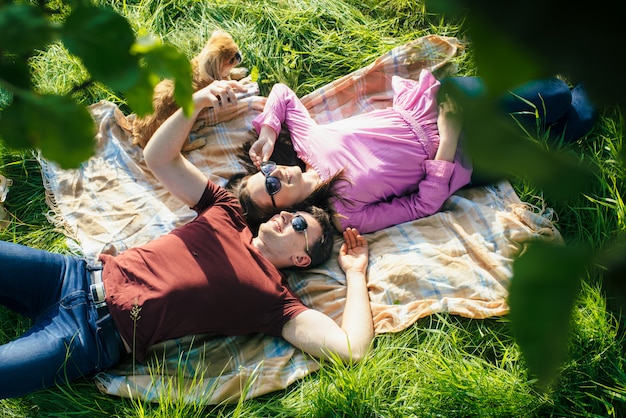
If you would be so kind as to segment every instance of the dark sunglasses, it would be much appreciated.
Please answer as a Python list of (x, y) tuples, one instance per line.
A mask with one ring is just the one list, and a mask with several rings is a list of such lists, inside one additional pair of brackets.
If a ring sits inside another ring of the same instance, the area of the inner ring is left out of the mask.
[(282, 186), (280, 181), (277, 177), (271, 176), (271, 173), (274, 172), (277, 166), (275, 162), (271, 161), (266, 161), (261, 163), (260, 170), (264, 175), (266, 179), (265, 182), (266, 192), (271, 196), (272, 203), (275, 208), (277, 207), (273, 196), (280, 191)]
[(300, 214), (296, 214), (291, 220), (291, 224), (294, 230), (298, 232), (303, 232), (305, 237), (306, 247), (306, 252), (309, 253), (309, 243), (308, 236), (307, 232), (308, 224), (305, 218)]

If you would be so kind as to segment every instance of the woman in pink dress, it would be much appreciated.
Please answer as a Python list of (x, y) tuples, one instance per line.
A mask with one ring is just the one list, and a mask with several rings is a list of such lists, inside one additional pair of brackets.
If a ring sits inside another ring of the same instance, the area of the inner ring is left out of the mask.
[[(251, 226), (259, 224), (280, 210), (298, 208), (314, 204), (335, 212), (335, 225), (340, 232), (350, 226), (366, 233), (434, 214), (453, 193), (470, 183), (472, 172), (471, 165), (458, 145), (461, 132), (460, 111), (454, 102), (446, 100), (438, 104), (437, 99), (441, 84), (429, 71), (422, 70), (417, 81), (392, 76), (393, 106), (325, 124), (316, 123), (294, 92), (282, 83), (274, 85), (262, 112), (253, 122), (259, 138), (250, 146), (248, 155), (258, 172), (241, 178), (234, 178), (229, 186), (238, 196)], [(502, 112), (515, 115), (521, 124), (537, 125), (536, 112), (550, 137), (560, 137), (567, 141), (576, 140), (589, 131), (598, 115), (580, 85), (571, 90), (563, 80), (552, 78), (527, 83), (501, 99)], [(463, 90), (467, 95), (477, 97), (486, 92), (480, 79), (473, 77), (453, 77), (445, 80)], [(269, 160), (286, 151), (281, 149), (280, 132), (285, 127), (290, 135), (289, 148), (298, 160), (287, 165), (275, 164)], [(533, 120), (523, 120), (531, 114)]]
[[(252, 224), (282, 209), (292, 208), (303, 202), (309, 204), (316, 191), (323, 196), (313, 199), (327, 202), (336, 213), (335, 224), (340, 231), (352, 226), (364, 234), (433, 214), (438, 211), (449, 196), (469, 182), (472, 170), (457, 147), (461, 127), (455, 105), (450, 102), (443, 102), (440, 112), (436, 97), (440, 83), (429, 71), (423, 71), (417, 81), (393, 76), (392, 83), (394, 94), (392, 106), (323, 125), (317, 124), (292, 90), (283, 84), (274, 85), (263, 112), (252, 122), (259, 136), (248, 152), (253, 162), (262, 171), (244, 178), (237, 187), (239, 198)], [(286, 127), (297, 156), (304, 164), (304, 169), (297, 165), (276, 165), (268, 162), (282, 127)]]

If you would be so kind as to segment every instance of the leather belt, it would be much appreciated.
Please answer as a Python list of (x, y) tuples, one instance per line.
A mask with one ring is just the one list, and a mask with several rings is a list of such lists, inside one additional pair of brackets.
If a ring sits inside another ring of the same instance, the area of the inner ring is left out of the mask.
[(97, 323), (102, 320), (109, 316), (109, 310), (105, 300), (106, 295), (103, 281), (102, 280), (102, 267), (91, 267), (89, 270), (91, 278), (90, 292), (95, 306), (98, 314), (98, 318)]
[(121, 356), (127, 354), (128, 351), (123, 341), (121, 336), (115, 326), (105, 299), (106, 294), (102, 277), (102, 266), (88, 266), (88, 271), (91, 279), (90, 290), (91, 297), (95, 307), (98, 317), (96, 321), (104, 340), (105, 345), (110, 357), (114, 357), (117, 359)]

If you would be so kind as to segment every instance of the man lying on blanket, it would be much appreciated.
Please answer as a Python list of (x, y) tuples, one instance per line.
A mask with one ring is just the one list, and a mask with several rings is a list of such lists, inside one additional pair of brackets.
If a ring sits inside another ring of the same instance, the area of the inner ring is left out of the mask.
[(169, 191), (199, 213), (194, 220), (142, 246), (131, 248), (116, 256), (101, 254), (99, 266), (88, 265), (83, 259), (33, 249), (0, 241), (0, 287), (3, 291), (3, 302), (35, 320), (34, 328), (22, 337), (0, 347), (0, 398), (14, 397), (114, 366), (127, 353), (142, 361), (150, 347), (156, 343), (186, 335), (206, 333), (236, 335), (260, 332), (283, 337), (297, 348), (316, 357), (338, 356), (345, 360), (359, 360), (368, 349), (373, 337), (373, 324), (366, 282), (368, 247), (366, 240), (353, 229), (346, 230), (338, 261), (346, 276), (348, 292), (341, 326), (321, 312), (307, 308), (289, 287), (279, 268), (310, 267), (326, 261), (332, 252), (333, 231), (328, 214), (317, 208), (294, 213), (282, 212), (263, 224), (255, 238), (245, 223), (239, 203), (235, 196), (213, 183), (179, 152), (199, 112), (211, 106), (216, 111), (238, 103), (234, 92), (246, 89), (235, 81), (216, 81), (193, 95), (195, 110), (191, 118), (186, 118), (180, 109), (160, 127), (144, 150), (146, 164)]

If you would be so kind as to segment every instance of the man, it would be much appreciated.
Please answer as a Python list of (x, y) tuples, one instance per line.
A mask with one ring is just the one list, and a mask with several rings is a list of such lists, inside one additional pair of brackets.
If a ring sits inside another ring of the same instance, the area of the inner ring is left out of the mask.
[(187, 119), (180, 109), (160, 127), (144, 150), (145, 161), (157, 178), (174, 194), (199, 212), (194, 220), (145, 245), (127, 250), (116, 256), (100, 255), (101, 265), (91, 266), (81, 259), (0, 241), (0, 303), (34, 320), (34, 327), (21, 337), (0, 347), (0, 398), (15, 397), (111, 367), (127, 353), (142, 361), (149, 347), (158, 342), (190, 334), (207, 333), (236, 335), (260, 332), (283, 337), (299, 349), (318, 357), (336, 355), (345, 360), (359, 360), (367, 351), (374, 334), (366, 282), (368, 248), (365, 239), (352, 229), (345, 231), (339, 262), (347, 277), (347, 300), (341, 326), (320, 312), (308, 309), (288, 287), (279, 268), (308, 267), (327, 260), (332, 246), (332, 230), (327, 214), (318, 209), (294, 213), (282, 212), (263, 224), (255, 238), (245, 223), (237, 198), (211, 182), (179, 152), (198, 112), (207, 106), (218, 110), (237, 103), (235, 92), (244, 88), (237, 82), (218, 81), (194, 94), (195, 112)]

